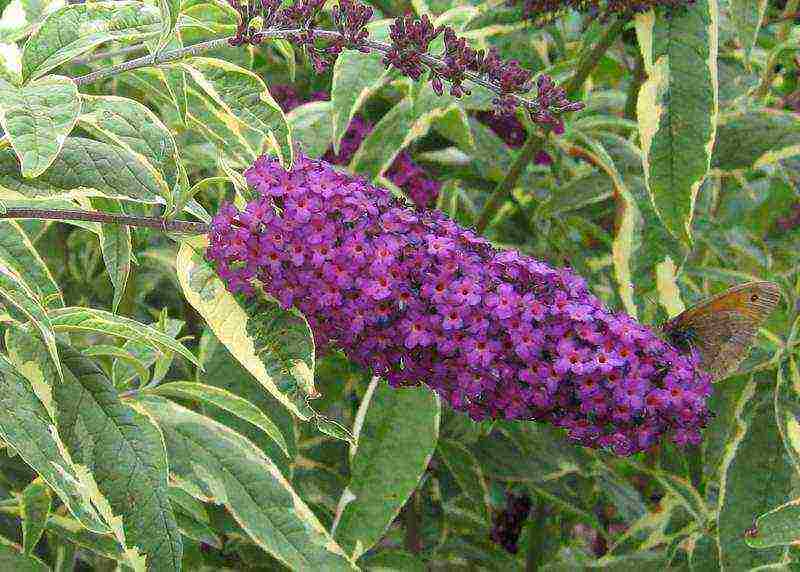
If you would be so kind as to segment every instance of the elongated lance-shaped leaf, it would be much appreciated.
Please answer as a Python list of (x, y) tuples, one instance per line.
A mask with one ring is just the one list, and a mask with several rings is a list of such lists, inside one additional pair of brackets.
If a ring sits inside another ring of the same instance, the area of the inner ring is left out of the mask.
[(316, 395), (313, 383), (314, 359), (313, 337), (305, 319), (298, 312), (281, 310), (277, 302), (270, 302), (268, 307), (260, 306), (251, 308), (251, 312), (225, 289), (224, 285), (203, 255), (206, 238), (183, 241), (179, 250), (176, 264), (179, 281), (186, 299), (203, 317), (218, 339), (264, 388), (301, 419), (308, 419), (313, 415), (302, 398), (297, 397), (298, 390), (307, 395)]
[(16, 271), (30, 288), (34, 291), (45, 307), (63, 307), (64, 303), (60, 289), (47, 266), (29, 237), (17, 221), (11, 220), (2, 220), (0, 224), (0, 262)]
[[(159, 350), (148, 344), (136, 341), (126, 341), (122, 348), (133, 356), (141, 363), (143, 367), (148, 368), (157, 362), (163, 355)], [(120, 361), (114, 363), (112, 370), (112, 380), (117, 387), (122, 387), (127, 385), (134, 380), (138, 373), (134, 367)], [(163, 325), (159, 322), (148, 324), (152, 327), (159, 330), (173, 338), (176, 338), (186, 323), (176, 319), (167, 319)]]
[(172, 478), (184, 489), (201, 500), (223, 504), (255, 543), (293, 570), (323, 570), (327, 571), (350, 570), (355, 567), (272, 462), (251, 442), (220, 423), (157, 396), (142, 396), (136, 401), (152, 414), (163, 431), (169, 455)]
[(766, 10), (768, 4), (768, 0), (731, 0), (729, 9), (731, 17), (736, 27), (736, 33), (739, 39), (740, 43), (744, 48), (745, 61), (749, 62), (750, 56), (763, 22)]
[(195, 57), (182, 66), (194, 83), (228, 113), (244, 125), (262, 132), (281, 162), (286, 168), (290, 167), (293, 160), (293, 151), (290, 127), (282, 110), (269, 92), (266, 85), (261, 78), (252, 72), (227, 61), (211, 58)]
[(296, 107), (287, 114), (287, 119), (292, 128), (293, 137), (305, 155), (316, 158), (322, 156), (330, 146), (332, 140), (331, 121), (332, 104), (328, 101), (313, 101)]
[[(331, 97), (332, 115), (332, 135), (335, 149), (338, 154), (340, 141), (344, 136), (351, 121), (365, 101), (384, 84), (389, 76), (387, 67), (382, 63), (382, 57), (378, 52), (365, 53), (348, 50), (341, 54), (334, 64), (332, 75)], [(368, 24), (367, 28), (373, 40), (384, 40), (388, 37), (390, 20), (380, 20)]]
[(104, 142), (78, 137), (67, 137), (61, 151), (49, 169), (35, 179), (26, 179), (21, 175), (16, 157), (12, 149), (0, 149), (0, 199), (65, 199), (98, 196), (154, 204), (164, 204), (170, 192), (137, 157), (124, 149)]
[(137, 551), (145, 557), (147, 570), (181, 570), (182, 544), (168, 495), (168, 465), (163, 437), (149, 416), (122, 402), (113, 386), (96, 364), (72, 348), (60, 345), (65, 367), (65, 382), (54, 387), (54, 395), (59, 410), (58, 429), (75, 460), (90, 469), (99, 492), (108, 504), (106, 508), (117, 540), (130, 551)]
[(16, 545), (5, 539), (0, 539), (0, 567), (17, 572), (50, 572), (50, 568), (46, 565), (38, 558), (32, 555), (21, 552)]
[(778, 429), (785, 448), (794, 465), (796, 471), (800, 474), (800, 370), (795, 359), (791, 356), (789, 361), (780, 365), (777, 372), (777, 380), (775, 388), (775, 413)]
[(438, 396), (424, 387), (396, 389), (377, 377), (372, 380), (359, 408), (354, 430), (357, 445), (350, 447), (351, 477), (339, 500), (334, 525), (334, 536), (343, 548), (355, 559), (371, 548), (383, 535), (419, 482), (434, 452), (439, 435), (440, 403)]
[(751, 169), (773, 164), (782, 159), (800, 154), (800, 132), (797, 128), (797, 114), (785, 111), (769, 109), (760, 109), (721, 115), (718, 133), (718, 140), (714, 149), (713, 164), (715, 168), (726, 172)]
[(752, 527), (754, 517), (762, 512), (765, 507), (774, 507), (787, 501), (792, 490), (792, 477), (795, 469), (784, 460), (785, 452), (775, 420), (773, 400), (757, 391), (757, 387), (767, 387), (770, 377), (762, 372), (753, 377), (739, 400), (735, 418), (736, 430), (728, 441), (721, 466), (717, 536), (720, 553), (720, 569), (725, 570), (743, 570), (778, 562), (783, 558), (783, 550), (776, 548), (757, 550), (749, 547), (745, 541), (744, 532)]
[(154, 52), (157, 53), (163, 49), (169, 43), (172, 36), (175, 31), (176, 26), (180, 12), (181, 3), (180, 0), (159, 0), (158, 4), (160, 12), (162, 24), (161, 34), (158, 39)]
[(18, 88), (0, 79), (0, 125), (5, 132), (20, 161), (22, 177), (33, 178), (39, 176), (52, 164), (59, 152), (68, 134), (72, 131), (81, 107), (77, 86), (70, 78), (59, 76), (50, 76), (31, 82)]
[(37, 478), (22, 490), (20, 497), (20, 515), (22, 519), (23, 541), (23, 549), (26, 554), (31, 554), (39, 541), (45, 529), (46, 523), (50, 514), (52, 499), (50, 488), (42, 478)]
[(56, 331), (89, 332), (114, 336), (147, 344), (163, 353), (175, 352), (199, 367), (200, 363), (197, 359), (187, 348), (167, 334), (155, 328), (125, 317), (115, 315), (109, 312), (93, 308), (75, 307), (68, 307), (52, 311), (49, 316)]
[(142, 40), (159, 35), (161, 25), (158, 9), (145, 3), (124, 1), (120, 2), (96, 2), (67, 5), (49, 15), (27, 40), (22, 54), (22, 75), (24, 80), (34, 79), (43, 75), (52, 69), (90, 50), (101, 43), (114, 40), (121, 41)]
[(479, 462), (471, 452), (459, 442), (449, 439), (439, 439), (437, 446), (437, 455), (443, 461), (463, 492), (475, 505), (478, 511), (483, 513), (488, 517), (490, 512), (488, 488)]
[[(4, 413), (0, 417), (0, 435), (5, 443), (16, 451), (25, 462), (41, 476), (58, 496), (67, 508), (80, 522), (83, 527), (98, 532), (106, 532), (108, 528), (92, 505), (89, 495), (76, 472), (68, 451), (62, 442), (48, 413), (32, 390), (30, 384), (4, 356), (0, 355), (0, 407)], [(48, 359), (46, 352), (43, 348), (44, 360)]]
[(718, 110), (717, 66), (718, 12), (717, 0), (700, 0), (667, 17), (652, 11), (636, 15), (636, 31), (647, 77), (639, 92), (637, 107), (646, 184), (656, 211), (666, 227), (676, 238), (690, 243), (694, 205), (701, 185), (709, 169), (716, 133)]
[(47, 348), (58, 375), (62, 377), (62, 369), (57, 350), (54, 330), (50, 319), (35, 293), (30, 289), (19, 274), (9, 267), (0, 263), (0, 297), (13, 307), (33, 325)]
[(260, 409), (248, 401), (224, 389), (200, 383), (181, 381), (165, 383), (148, 391), (157, 395), (201, 401), (221, 408), (229, 412), (259, 428), (279, 445), (285, 454), (289, 456), (286, 443), (280, 430)]
[(113, 536), (106, 534), (98, 534), (83, 527), (81, 523), (69, 517), (53, 513), (48, 520), (46, 526), (47, 532), (70, 543), (104, 557), (121, 562), (125, 561), (125, 554)]
[(172, 133), (150, 109), (133, 99), (115, 96), (94, 96), (81, 94), (82, 107), (78, 122), (81, 127), (99, 139), (124, 149), (137, 157), (159, 183), (160, 187), (170, 193), (169, 200), (174, 203), (174, 191), (178, 181), (178, 149)]
[[(116, 312), (122, 299), (127, 284), (131, 269), (132, 253), (132, 244), (130, 227), (124, 225), (106, 224), (101, 224), (99, 238), (104, 262), (114, 290), (112, 305), (112, 311)], [(92, 200), (92, 206), (98, 211), (123, 214), (122, 206), (119, 201), (95, 196)]]
[(702, 572), (719, 569), (719, 550), (717, 540), (715, 537), (708, 534), (703, 534), (691, 537), (691, 551), (689, 557), (689, 564), (692, 572)]

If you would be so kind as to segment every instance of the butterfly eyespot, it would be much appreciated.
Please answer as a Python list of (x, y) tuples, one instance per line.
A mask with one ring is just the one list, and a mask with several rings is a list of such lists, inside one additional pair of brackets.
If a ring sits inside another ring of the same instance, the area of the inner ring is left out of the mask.
[(753, 302), (757, 301), (759, 298), (760, 297), (756, 294), (752, 294), (750, 299), (751, 299), (752, 303)]

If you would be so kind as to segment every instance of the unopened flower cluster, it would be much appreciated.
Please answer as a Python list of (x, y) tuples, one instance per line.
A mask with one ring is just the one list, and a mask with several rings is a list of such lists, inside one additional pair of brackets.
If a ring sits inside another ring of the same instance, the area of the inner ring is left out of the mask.
[[(325, 0), (298, 0), (286, 7), (281, 7), (281, 0), (227, 0), (239, 16), (237, 34), (229, 41), (232, 46), (261, 43), (268, 34), (282, 34), (306, 53), (319, 74), (326, 70), (344, 49), (382, 52), (384, 64), (415, 80), (427, 72), (433, 88), (440, 96), (443, 92), (443, 81), (449, 82), (449, 93), (456, 98), (470, 93), (464, 82), (478, 83), (496, 93), (494, 103), (499, 114), (513, 114), (519, 106), (525, 107), (535, 122), (548, 126), (561, 125), (560, 115), (582, 109), (583, 103), (568, 101), (563, 89), (556, 86), (548, 76), (540, 76), (537, 82), (538, 92), (534, 100), (523, 99), (533, 86), (532, 74), (521, 67), (516, 60), (505, 61), (500, 58), (496, 49), (474, 50), (448, 26), (435, 27), (427, 16), (418, 18), (408, 14), (391, 23), (388, 45), (370, 39), (366, 27), (373, 15), (372, 7), (353, 0), (339, 0), (332, 13), (334, 30), (319, 29)], [(443, 38), (444, 48), (441, 54), (430, 54), (431, 43), (439, 36)], [(254, 24), (257, 18), (261, 21), (259, 27)]]
[[(398, 155), (386, 173), (386, 177), (397, 186), (417, 205), (421, 207), (430, 207), (435, 203), (441, 188), (441, 183), (429, 177), (425, 171), (413, 161), (409, 152), (403, 149)], [(329, 149), (323, 157), (328, 162), (338, 165), (348, 165), (363, 141), (373, 128), (371, 124), (357, 114), (350, 123), (340, 143), (339, 153), (334, 153), (333, 149)], [(290, 85), (278, 84), (270, 86), (270, 92), (286, 113), (304, 102)], [(309, 101), (327, 100), (330, 96), (324, 92), (316, 92), (311, 94)]]
[(545, 23), (570, 10), (605, 19), (613, 15), (626, 17), (634, 14), (646, 12), (652, 9), (664, 9), (670, 12), (693, 5), (696, 0), (509, 0), (509, 4), (514, 5), (522, 4), (523, 18), (536, 22)]
[(566, 429), (570, 438), (585, 446), (607, 448), (622, 456), (646, 449), (667, 435), (680, 444), (697, 443), (708, 416), (709, 376), (700, 371), (696, 354), (684, 355), (626, 314), (609, 312), (587, 288), (585, 281), (568, 269), (559, 269), (513, 251), (497, 251), (485, 239), (459, 226), (437, 211), (417, 209), (360, 179), (335, 170), (330, 164), (300, 155), (289, 173), (273, 158), (261, 157), (244, 173), (248, 183), (261, 195), (240, 212), (228, 203), (214, 217), (207, 256), (231, 292), (251, 295), (260, 287), (286, 307), (294, 306), (306, 315), (320, 349), (341, 348), (353, 361), (387, 379), (393, 387), (426, 383), (454, 408), (468, 413), (474, 419), (542, 420)]
[(495, 514), (492, 520), (492, 528), (489, 536), (493, 542), (500, 545), (508, 552), (514, 554), (518, 553), (518, 539), (532, 507), (531, 498), (525, 494), (516, 494), (508, 492), (506, 496), (506, 505), (503, 510)]

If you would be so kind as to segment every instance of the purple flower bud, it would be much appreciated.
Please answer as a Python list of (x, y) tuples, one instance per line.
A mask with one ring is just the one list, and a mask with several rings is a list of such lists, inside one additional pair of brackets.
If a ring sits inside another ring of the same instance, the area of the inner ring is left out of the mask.
[(710, 393), (710, 377), (700, 369), (696, 354), (685, 355), (625, 314), (608, 311), (589, 291), (584, 280), (567, 269), (558, 269), (513, 251), (496, 251), (485, 239), (451, 221), (438, 211), (416, 210), (363, 180), (335, 170), (330, 164), (300, 155), (289, 173), (274, 159), (262, 157), (244, 173), (248, 183), (262, 196), (240, 212), (226, 204), (214, 218), (207, 255), (231, 291), (249, 294), (259, 286), (286, 306), (294, 305), (309, 319), (320, 352), (340, 347), (354, 362), (387, 379), (392, 386), (427, 384), (454, 408), (468, 413), (475, 421), (487, 418), (545, 421), (566, 429), (569, 437), (584, 446), (608, 449), (623, 456), (647, 449), (667, 435), (680, 444), (697, 442), (709, 415), (705, 400)]
[(506, 493), (506, 505), (503, 510), (494, 515), (492, 521), (492, 529), (490, 533), (490, 539), (501, 546), (509, 553), (516, 554), (518, 550), (517, 543), (523, 527), (532, 507), (531, 498), (525, 494), (516, 495), (512, 493)]

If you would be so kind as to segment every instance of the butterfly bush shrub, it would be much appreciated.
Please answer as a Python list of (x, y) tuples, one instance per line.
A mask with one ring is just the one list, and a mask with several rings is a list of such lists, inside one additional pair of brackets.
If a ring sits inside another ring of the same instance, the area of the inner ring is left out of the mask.
[[(756, 570), (798, 567), (796, 410), (800, 383), (800, 258), (797, 1), (721, 2), (714, 0), (505, 1), (285, 0), (71, 2), (12, 0), (0, 12), (0, 562), (24, 570), (398, 570)], [(754, 324), (746, 296), (702, 312), (703, 332), (680, 328), (673, 347), (665, 321), (736, 284), (755, 280), (774, 282), (783, 297), (750, 344)], [(702, 332), (726, 333), (751, 349), (733, 376), (711, 382), (702, 356), (712, 350)]]

